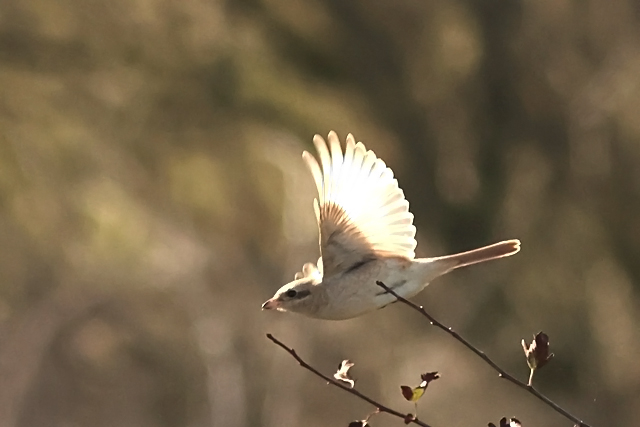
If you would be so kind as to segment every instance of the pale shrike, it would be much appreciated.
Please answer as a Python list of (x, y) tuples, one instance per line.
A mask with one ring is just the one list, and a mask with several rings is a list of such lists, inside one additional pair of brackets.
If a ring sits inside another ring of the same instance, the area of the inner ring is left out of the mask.
[(314, 202), (314, 208), (319, 227), (321, 256), (317, 266), (308, 262), (295, 276), (295, 280), (281, 287), (274, 296), (263, 304), (262, 308), (294, 312), (315, 318), (337, 320), (352, 318), (385, 306), (397, 299), (375, 283), (379, 280), (405, 298), (410, 298), (422, 290), (434, 279), (456, 268), (512, 255), (520, 250), (520, 240), (510, 240), (462, 253), (440, 257), (415, 259), (416, 232), (409, 206), (390, 168), (360, 142), (356, 143), (351, 133), (347, 136), (344, 154), (336, 133), (332, 131), (328, 134), (329, 148), (321, 136), (317, 135), (313, 139), (322, 167), (309, 152), (303, 152), (303, 158), (312, 174), (318, 191), (318, 197)]

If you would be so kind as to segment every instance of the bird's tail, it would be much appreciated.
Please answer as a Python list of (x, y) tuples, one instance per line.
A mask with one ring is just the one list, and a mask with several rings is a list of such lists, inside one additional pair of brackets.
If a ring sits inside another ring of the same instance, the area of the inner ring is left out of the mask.
[(491, 245), (461, 253), (428, 259), (431, 261), (438, 261), (438, 264), (445, 266), (447, 272), (454, 269), (499, 258), (510, 256), (520, 251), (520, 241), (515, 239), (500, 242)]

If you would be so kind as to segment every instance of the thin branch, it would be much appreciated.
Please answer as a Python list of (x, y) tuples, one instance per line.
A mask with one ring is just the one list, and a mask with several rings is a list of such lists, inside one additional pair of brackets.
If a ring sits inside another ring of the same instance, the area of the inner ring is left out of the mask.
[(394, 296), (398, 301), (403, 303), (417, 311), (429, 320), (431, 324), (441, 329), (453, 337), (478, 356), (489, 365), (498, 373), (500, 377), (507, 380), (530, 393), (559, 413), (580, 427), (592, 427), (570, 413), (548, 398), (535, 389), (532, 385), (528, 385), (508, 373), (499, 366), (482, 351), (477, 348), (453, 330), (440, 322), (432, 316), (422, 307), (410, 301), (399, 295), (383, 283), (377, 280), (377, 285), (381, 287), (387, 292)]
[[(299, 365), (325, 380), (330, 384), (335, 386), (367, 402), (376, 407), (378, 412), (382, 412), (390, 414), (404, 420), (408, 420), (407, 415), (383, 405), (371, 398), (363, 394), (357, 390), (349, 387), (334, 379), (320, 372), (315, 368), (307, 363), (298, 355), (294, 349), (287, 346), (272, 335), (271, 333), (266, 334), (267, 338), (286, 351), (297, 361)], [(410, 422), (423, 427), (430, 427), (429, 425), (416, 418), (411, 418)]]

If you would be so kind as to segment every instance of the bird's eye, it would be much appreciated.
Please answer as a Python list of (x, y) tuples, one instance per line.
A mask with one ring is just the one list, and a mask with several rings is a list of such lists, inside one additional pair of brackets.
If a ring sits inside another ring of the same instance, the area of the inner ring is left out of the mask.
[(297, 294), (297, 292), (295, 290), (291, 289), (286, 292), (286, 296), (289, 298), (294, 298)]

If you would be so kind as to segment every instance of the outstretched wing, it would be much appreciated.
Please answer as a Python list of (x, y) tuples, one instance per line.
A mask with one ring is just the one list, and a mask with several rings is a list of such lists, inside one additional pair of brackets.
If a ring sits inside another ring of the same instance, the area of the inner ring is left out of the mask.
[(314, 177), (319, 197), (313, 202), (320, 232), (320, 246), (324, 275), (329, 276), (346, 271), (381, 255), (413, 258), (416, 245), (412, 214), (408, 210), (409, 205), (390, 168), (371, 151), (367, 151), (361, 142), (356, 143), (351, 133), (347, 136), (344, 154), (336, 133), (332, 131), (328, 136), (329, 148), (321, 135), (314, 136), (314, 144), (318, 153), (320, 164), (312, 155), (305, 151), (302, 156)]

